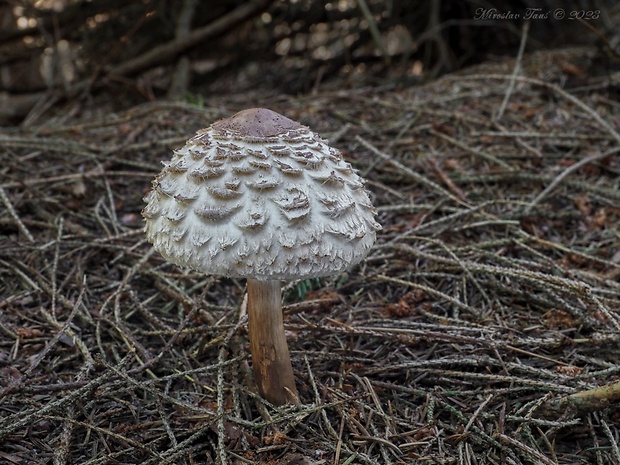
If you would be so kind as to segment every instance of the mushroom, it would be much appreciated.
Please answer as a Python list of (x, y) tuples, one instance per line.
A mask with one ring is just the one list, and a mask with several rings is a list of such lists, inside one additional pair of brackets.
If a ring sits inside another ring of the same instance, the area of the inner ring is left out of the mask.
[(248, 328), (254, 376), (260, 395), (273, 404), (299, 403), (282, 317), (281, 281), (330, 275), (342, 272), (362, 260), (375, 242), (376, 233), (381, 227), (375, 220), (375, 212), (362, 180), (337, 150), (305, 126), (268, 109), (252, 108), (223, 119), (200, 131), (175, 153), (152, 183), (152, 189), (144, 199), (147, 205), (142, 212), (147, 238), (161, 255), (175, 264), (208, 274), (247, 278)]

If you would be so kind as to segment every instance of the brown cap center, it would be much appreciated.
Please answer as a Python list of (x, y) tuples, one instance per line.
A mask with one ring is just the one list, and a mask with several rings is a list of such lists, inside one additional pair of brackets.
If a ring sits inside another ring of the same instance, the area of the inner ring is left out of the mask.
[(212, 125), (213, 130), (218, 131), (227, 130), (243, 136), (260, 137), (264, 137), (275, 136), (284, 132), (301, 127), (301, 124), (283, 116), (271, 110), (263, 108), (253, 108), (241, 111), (227, 118), (218, 121)]

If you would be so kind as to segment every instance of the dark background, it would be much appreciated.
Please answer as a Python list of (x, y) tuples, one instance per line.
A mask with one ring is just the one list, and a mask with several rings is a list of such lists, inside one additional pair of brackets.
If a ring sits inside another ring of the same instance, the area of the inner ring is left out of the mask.
[[(609, 72), (617, 61), (619, 5), (613, 0), (570, 1), (486, 1), (336, 0), (332, 1), (298, 0), (123, 1), (95, 0), (91, 1), (7, 1), (0, 3), (0, 120), (6, 124), (20, 123), (38, 104), (56, 108), (62, 102), (93, 99), (101, 95), (112, 110), (160, 98), (201, 103), (212, 94), (257, 92), (256, 99), (279, 93), (298, 95), (326, 87), (343, 88), (365, 85), (409, 86), (473, 64), (506, 56), (515, 56), (522, 36), (524, 18), (529, 8), (538, 8), (537, 13), (544, 16), (531, 21), (526, 51), (589, 44), (600, 48), (599, 72)], [(554, 19), (554, 13), (559, 7), (566, 13), (563, 20)]]

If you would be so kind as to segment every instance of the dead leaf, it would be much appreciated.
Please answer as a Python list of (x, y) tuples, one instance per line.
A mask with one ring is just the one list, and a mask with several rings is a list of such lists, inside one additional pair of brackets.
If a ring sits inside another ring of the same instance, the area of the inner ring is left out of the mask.
[(577, 208), (584, 217), (590, 216), (592, 208), (590, 198), (585, 194), (583, 195), (578, 195), (574, 197), (574, 202)]
[(565, 329), (569, 329), (577, 327), (578, 325), (575, 319), (567, 312), (563, 310), (557, 309), (553, 309), (546, 312), (543, 316), (543, 323), (547, 329), (553, 329), (561, 330)]
[(19, 337), (23, 339), (27, 339), (39, 337), (43, 336), (44, 334), (42, 330), (32, 328), (22, 327), (23, 328), (18, 328), (15, 332)]
[(570, 76), (579, 77), (583, 76), (587, 73), (585, 69), (573, 63), (566, 61), (560, 63), (560, 68), (563, 73)]
[(449, 170), (454, 171), (456, 171), (462, 174), (464, 173), (464, 171), (461, 165), (459, 160), (455, 158), (449, 158), (444, 161), (444, 167)]
[(380, 311), (386, 316), (394, 318), (402, 318), (410, 316), (414, 314), (416, 306), (426, 300), (427, 296), (425, 291), (417, 289), (404, 294), (397, 303), (391, 303), (384, 306)]
[(267, 445), (280, 445), (284, 443), (290, 439), (284, 434), (279, 432), (276, 432), (270, 435), (266, 435), (264, 438), (264, 443)]
[(592, 220), (592, 225), (597, 229), (603, 229), (606, 227), (607, 223), (607, 216), (605, 208), (601, 208), (596, 211)]
[(560, 374), (568, 376), (576, 376), (582, 373), (583, 372), (583, 368), (575, 366), (569, 365), (570, 366), (563, 365), (565, 366), (557, 366), (555, 367), (555, 371)]
[(86, 186), (84, 182), (81, 179), (74, 183), (73, 183), (71, 191), (72, 191), (73, 196), (78, 197), (83, 197), (86, 193)]
[(434, 130), (441, 133), (446, 134), (451, 136), (455, 134), (455, 131), (453, 127), (443, 122), (434, 122), (430, 124)]
[[(1, 369), (0, 370), (0, 378), (8, 379), (13, 380), (17, 380), (21, 379), (23, 375), (22, 374), (17, 368), (10, 366), (8, 366)], [(10, 383), (5, 383), (8, 384)]]
[(381, 313), (390, 318), (403, 318), (411, 315), (412, 311), (411, 307), (405, 302), (401, 300), (397, 303), (393, 303), (385, 305), (381, 310)]

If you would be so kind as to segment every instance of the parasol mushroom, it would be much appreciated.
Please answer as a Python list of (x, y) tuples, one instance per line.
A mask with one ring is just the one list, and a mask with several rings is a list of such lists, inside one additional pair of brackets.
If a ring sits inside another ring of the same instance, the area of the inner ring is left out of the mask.
[(148, 239), (162, 256), (175, 264), (208, 274), (247, 278), (248, 298), (248, 328), (254, 375), (260, 395), (275, 405), (299, 402), (288, 348), (284, 332), (281, 303), (281, 281), (337, 274), (361, 261), (373, 245), (380, 226), (375, 220), (375, 212), (362, 180), (340, 153), (308, 128), (269, 109), (255, 108), (242, 111), (201, 130), (176, 152), (153, 182), (153, 188), (144, 199), (147, 205), (141, 212), (146, 222), (145, 231)]

